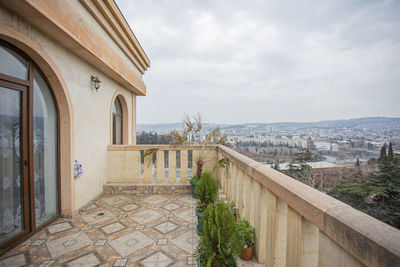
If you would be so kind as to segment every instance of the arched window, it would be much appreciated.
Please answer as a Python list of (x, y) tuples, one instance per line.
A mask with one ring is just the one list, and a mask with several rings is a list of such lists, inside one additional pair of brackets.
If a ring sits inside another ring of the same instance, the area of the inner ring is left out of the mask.
[(120, 99), (117, 97), (114, 102), (113, 109), (113, 144), (123, 144), (123, 123), (124, 119), (123, 116), (123, 111)]

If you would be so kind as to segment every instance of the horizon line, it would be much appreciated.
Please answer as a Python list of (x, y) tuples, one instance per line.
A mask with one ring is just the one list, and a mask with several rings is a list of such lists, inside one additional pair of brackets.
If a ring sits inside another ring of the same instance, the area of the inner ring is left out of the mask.
[[(379, 118), (384, 119), (400, 119), (400, 117), (390, 117), (380, 116), (377, 116), (373, 117), (361, 117), (346, 119), (330, 119), (326, 120), (310, 121), (287, 121), (267, 122), (255, 122), (235, 123), (226, 123), (206, 122), (202, 123), (205, 124), (210, 124), (229, 125), (236, 125), (257, 124), (269, 124), (290, 123), (317, 123), (321, 122), (342, 121), (346, 121), (362, 119), (375, 119)], [(150, 123), (137, 123), (137, 125), (145, 125), (166, 124), (179, 124), (184, 122), (182, 121), (180, 122), (170, 122)]]

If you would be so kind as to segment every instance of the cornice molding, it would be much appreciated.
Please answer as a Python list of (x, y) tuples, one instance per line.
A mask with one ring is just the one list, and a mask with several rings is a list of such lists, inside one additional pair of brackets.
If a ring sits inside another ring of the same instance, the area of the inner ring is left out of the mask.
[(56, 40), (63, 46), (87, 62), (107, 75), (127, 89), (138, 95), (146, 95), (146, 87), (140, 76), (119, 56), (114, 51), (110, 46), (86, 21), (71, 5), (68, 0), (24, 0), (14, 1), (0, 0), (0, 4), (15, 13), (19, 16), (50, 37)]
[(125, 54), (139, 70), (143, 74), (151, 64), (148, 58), (122, 14), (115, 2), (112, 0), (79, 0), (88, 11), (94, 17), (104, 30), (114, 41)]

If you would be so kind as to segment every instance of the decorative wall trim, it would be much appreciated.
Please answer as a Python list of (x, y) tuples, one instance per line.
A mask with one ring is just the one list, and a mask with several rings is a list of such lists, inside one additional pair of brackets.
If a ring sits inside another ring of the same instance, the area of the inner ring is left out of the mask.
[(63, 46), (96, 68), (104, 73), (124, 87), (137, 95), (146, 95), (146, 87), (140, 76), (126, 63), (113, 50), (107, 43), (85, 20), (72, 6), (69, 0), (59, 0), (55, 1), (49, 0), (32, 0), (14, 1), (0, 0), (0, 4), (15, 13), (41, 31), (57, 41)]
[(150, 65), (150, 61), (124, 18), (114, 1), (110, 0), (99, 1), (95, 0), (80, 0), (80, 1), (113, 40), (141, 72), (143, 74)]

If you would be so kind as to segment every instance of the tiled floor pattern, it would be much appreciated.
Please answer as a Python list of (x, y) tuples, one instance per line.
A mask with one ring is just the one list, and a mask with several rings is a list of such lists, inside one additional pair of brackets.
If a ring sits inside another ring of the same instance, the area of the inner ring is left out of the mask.
[[(99, 199), (79, 215), (71, 219), (60, 219), (5, 255), (0, 261), (0, 266), (94, 266), (197, 266), (192, 257), (199, 239), (196, 231), (196, 217), (194, 211), (197, 202), (189, 195), (151, 195), (140, 197), (135, 196), (109, 195)], [(254, 266), (254, 262), (246, 263), (239, 261), (238, 266)]]

